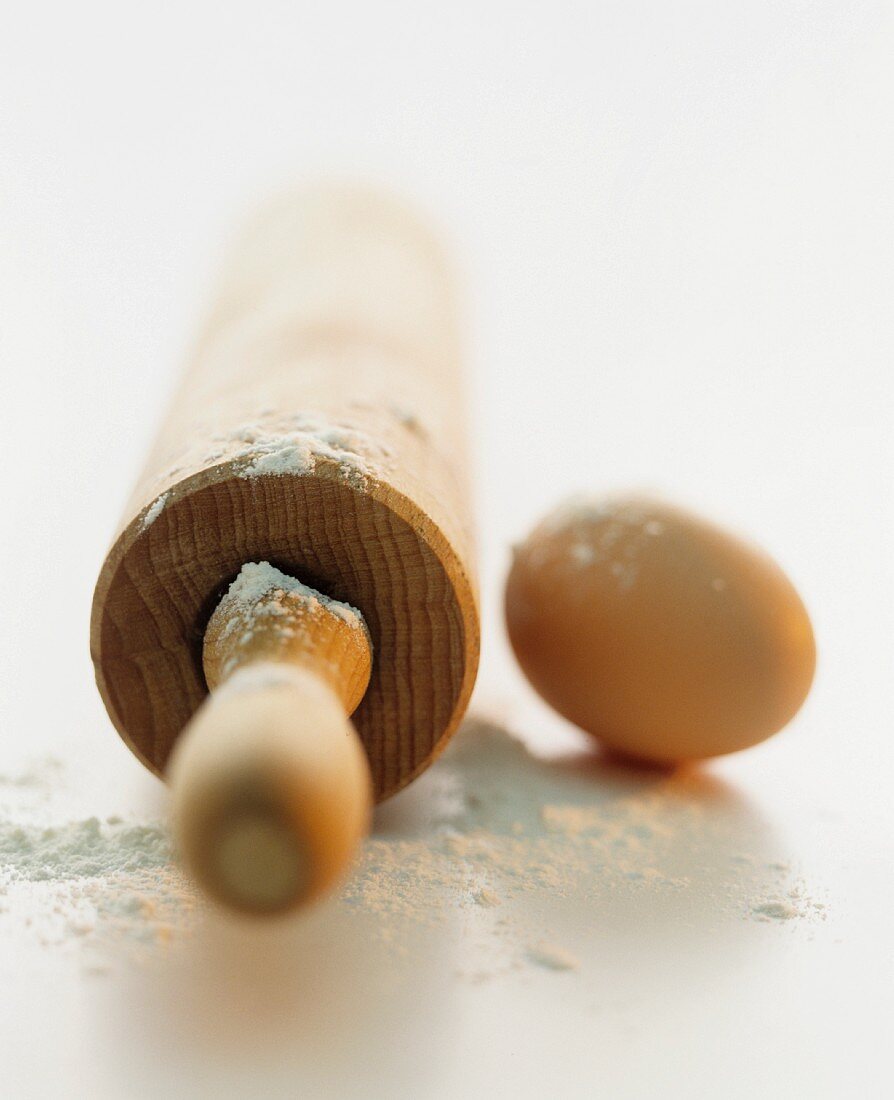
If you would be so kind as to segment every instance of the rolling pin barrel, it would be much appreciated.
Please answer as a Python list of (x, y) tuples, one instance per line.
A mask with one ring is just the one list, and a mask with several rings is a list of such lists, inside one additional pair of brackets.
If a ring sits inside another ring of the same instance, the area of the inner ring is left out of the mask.
[(267, 209), (236, 246), (209, 318), (100, 575), (94, 599), (91, 648), (99, 687), (116, 728), (147, 767), (171, 780), (175, 829), (185, 862), (209, 893), (234, 909), (280, 912), (320, 894), (339, 879), (368, 824), (371, 804), (398, 791), (434, 759), (462, 717), (477, 669), (479, 625), (472, 560), (455, 312), (450, 274), (437, 245), (412, 213), (381, 195), (355, 188), (317, 188), (289, 196)]

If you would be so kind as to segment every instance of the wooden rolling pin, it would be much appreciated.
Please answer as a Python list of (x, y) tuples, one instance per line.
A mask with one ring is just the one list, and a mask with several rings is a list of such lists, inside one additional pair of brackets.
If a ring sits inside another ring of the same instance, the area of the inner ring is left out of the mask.
[(210, 316), (99, 576), (93, 603), (91, 649), (99, 689), (117, 731), (148, 768), (171, 781), (175, 836), (184, 862), (207, 892), (230, 907), (251, 912), (285, 911), (325, 891), (341, 876), (367, 827), (372, 804), (399, 790), (432, 763), (461, 719), (476, 675), (479, 641), (455, 309), (449, 273), (436, 241), (404, 206), (366, 189), (314, 188), (288, 196), (265, 210), (234, 249)]

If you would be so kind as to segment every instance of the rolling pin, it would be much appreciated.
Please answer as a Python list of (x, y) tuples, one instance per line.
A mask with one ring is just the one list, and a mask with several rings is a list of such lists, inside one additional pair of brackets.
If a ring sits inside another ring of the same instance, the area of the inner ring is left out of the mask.
[(290, 192), (261, 211), (234, 246), (211, 310), (99, 575), (92, 608), (91, 651), (99, 690), (115, 728), (143, 764), (170, 783), (174, 836), (184, 864), (208, 894), (232, 909), (255, 913), (283, 913), (323, 893), (341, 879), (369, 825), (372, 805), (399, 791), (435, 759), (462, 718), (477, 672), (479, 637), (456, 309), (450, 270), (436, 238), (403, 204), (370, 190), (339, 185)]

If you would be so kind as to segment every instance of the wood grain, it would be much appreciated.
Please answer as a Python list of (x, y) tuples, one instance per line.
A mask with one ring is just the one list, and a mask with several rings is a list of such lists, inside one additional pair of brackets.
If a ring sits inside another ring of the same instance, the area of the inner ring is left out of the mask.
[[(201, 659), (204, 632), (212, 611), (244, 562), (265, 560), (326, 594), (360, 608), (370, 632), (375, 656), (368, 690), (353, 717), (369, 759), (376, 799), (391, 795), (423, 770), (444, 746), (467, 705), (477, 668), (479, 639), (455, 302), (450, 270), (428, 230), (405, 207), (375, 193), (349, 188), (322, 188), (288, 196), (263, 213), (235, 249), (214, 306), (101, 572), (94, 597), (90, 644), (99, 688), (117, 730), (145, 764), (162, 775), (175, 741), (207, 694)], [(322, 452), (306, 472), (248, 476), (258, 439), (269, 441), (294, 431), (310, 417), (352, 439), (359, 466)]]

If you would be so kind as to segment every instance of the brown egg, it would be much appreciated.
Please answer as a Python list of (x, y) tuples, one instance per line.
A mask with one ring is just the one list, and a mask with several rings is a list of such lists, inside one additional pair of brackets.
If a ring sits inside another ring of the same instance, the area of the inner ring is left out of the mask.
[(569, 502), (542, 522), (517, 550), (506, 587), (506, 618), (510, 640), (523, 671), (542, 697), (560, 713), (616, 751), (657, 762), (674, 762), (734, 752), (763, 741), (788, 723), (804, 702), (813, 678), (816, 654), (812, 629), (806, 609), (787, 576), (765, 553), (683, 510), (645, 498)]

